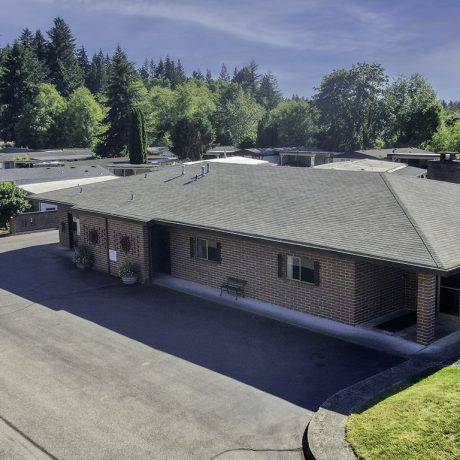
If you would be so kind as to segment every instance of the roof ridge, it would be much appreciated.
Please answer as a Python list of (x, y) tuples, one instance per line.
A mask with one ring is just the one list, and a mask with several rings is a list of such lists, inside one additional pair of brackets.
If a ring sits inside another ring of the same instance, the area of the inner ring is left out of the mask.
[(408, 209), (399, 197), (397, 193), (393, 188), (385, 175), (387, 173), (379, 173), (384, 183), (387, 187), (406, 216), (412, 226), (425, 247), (428, 253), (437, 267), (442, 269), (441, 265), (440, 260), (436, 253), (432, 247), (428, 242), (426, 237), (421, 229), (417, 224), (415, 220), (412, 216)]

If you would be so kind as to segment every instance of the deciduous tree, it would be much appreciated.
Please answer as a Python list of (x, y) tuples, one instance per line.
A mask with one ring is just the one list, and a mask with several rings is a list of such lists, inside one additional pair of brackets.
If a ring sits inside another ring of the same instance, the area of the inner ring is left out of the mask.
[(348, 69), (342, 69), (336, 70), (324, 77), (314, 97), (314, 102), (319, 111), (320, 131), (320, 143), (324, 148), (348, 151), (371, 148), (383, 131), (386, 118), (384, 93), (388, 79), (381, 65), (377, 64), (359, 63)]
[(10, 182), (0, 182), (0, 228), (5, 228), (11, 218), (15, 215), (28, 210), (31, 206), (27, 198), (27, 193), (17, 186)]
[(23, 113), (16, 127), (16, 136), (18, 145), (28, 146), (32, 148), (49, 148), (61, 146), (64, 141), (64, 114), (67, 105), (66, 101), (52, 84), (48, 83), (41, 83), (38, 88), (38, 92), (34, 99), (27, 103)]

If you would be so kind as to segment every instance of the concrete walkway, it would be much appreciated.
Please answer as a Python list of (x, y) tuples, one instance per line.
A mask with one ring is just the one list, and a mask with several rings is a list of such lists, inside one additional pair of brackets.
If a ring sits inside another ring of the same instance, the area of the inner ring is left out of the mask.
[[(165, 275), (157, 275), (154, 280), (155, 284), (161, 286), (197, 296), (249, 312), (277, 320), (289, 324), (333, 337), (377, 350), (405, 357), (424, 351), (427, 347), (405, 339), (365, 327), (354, 327), (305, 313), (289, 309), (265, 302), (250, 298), (240, 298), (236, 300), (234, 295), (224, 293), (220, 297), (220, 290), (192, 282)], [(456, 334), (460, 337), (460, 331)], [(448, 340), (452, 340), (451, 336)]]

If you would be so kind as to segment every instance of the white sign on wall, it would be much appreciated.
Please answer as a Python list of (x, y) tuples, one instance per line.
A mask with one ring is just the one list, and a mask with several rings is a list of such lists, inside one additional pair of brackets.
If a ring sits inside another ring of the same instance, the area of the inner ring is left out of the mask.
[(109, 260), (115, 262), (117, 261), (117, 251), (109, 249)]

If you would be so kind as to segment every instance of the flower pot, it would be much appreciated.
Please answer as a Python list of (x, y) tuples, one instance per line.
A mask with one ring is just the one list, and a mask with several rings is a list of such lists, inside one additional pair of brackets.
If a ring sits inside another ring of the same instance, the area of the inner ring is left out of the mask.
[(138, 280), (138, 277), (136, 276), (124, 276), (126, 277), (121, 277), (123, 284), (132, 285), (132, 284), (136, 284)]
[(89, 268), (89, 265), (81, 263), (76, 263), (77, 268), (82, 269), (82, 270), (85, 269)]

